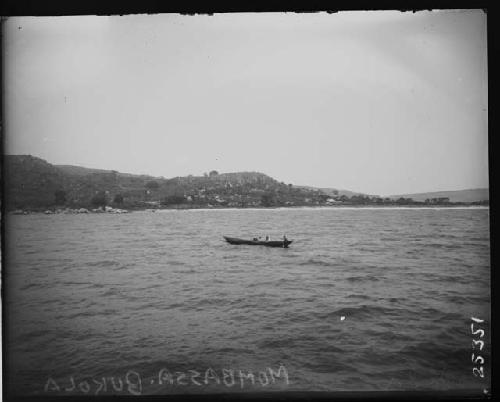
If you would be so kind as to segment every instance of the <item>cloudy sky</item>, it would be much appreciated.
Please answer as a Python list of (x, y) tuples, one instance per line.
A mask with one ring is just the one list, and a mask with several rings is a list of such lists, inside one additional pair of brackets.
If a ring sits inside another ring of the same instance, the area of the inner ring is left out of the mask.
[(219, 172), (260, 171), (286, 183), (339, 188), (379, 195), (488, 187), (486, 15), (480, 10), (405, 13), (388, 11), (379, 12), (226, 14), (207, 16), (156, 15), (10, 18), (4, 26), (6, 154), (32, 154), (55, 164), (68, 164), (169, 177), (200, 174), (216, 168)]

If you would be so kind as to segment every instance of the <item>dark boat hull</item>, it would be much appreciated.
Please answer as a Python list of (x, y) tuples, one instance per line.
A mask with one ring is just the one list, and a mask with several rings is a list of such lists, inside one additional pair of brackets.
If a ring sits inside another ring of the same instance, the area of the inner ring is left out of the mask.
[(269, 247), (273, 247), (288, 248), (288, 246), (293, 242), (290, 240), (282, 241), (284, 240), (276, 241), (260, 241), (248, 240), (223, 236), (226, 241), (231, 244), (236, 245), (260, 245)]

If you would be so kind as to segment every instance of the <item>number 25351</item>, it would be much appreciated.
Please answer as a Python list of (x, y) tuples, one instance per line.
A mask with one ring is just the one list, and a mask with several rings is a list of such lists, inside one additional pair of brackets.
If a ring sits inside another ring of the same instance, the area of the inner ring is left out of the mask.
[(483, 338), (485, 334), (484, 330), (480, 328), (480, 324), (485, 321), (474, 317), (470, 317), (473, 322), (471, 324), (471, 332), (473, 336), (477, 336), (479, 339), (473, 339), (472, 342), (473, 353), (472, 354), (472, 362), (474, 366), (472, 370), (474, 376), (484, 378), (484, 369), (483, 364), (485, 363), (485, 359), (481, 355), (477, 354), (478, 349), (480, 353), (484, 347), (484, 341), (480, 339)]

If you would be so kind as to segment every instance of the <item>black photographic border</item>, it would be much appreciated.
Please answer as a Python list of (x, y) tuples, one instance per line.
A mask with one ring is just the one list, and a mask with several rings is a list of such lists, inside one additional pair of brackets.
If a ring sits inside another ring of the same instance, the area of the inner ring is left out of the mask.
[(1, 230), (0, 234), (1, 246), (2, 348), (2, 400), (7, 401), (105, 401), (132, 400), (161, 401), (165, 400), (194, 401), (215, 400), (220, 401), (257, 401), (288, 400), (293, 401), (422, 400), (463, 400), (490, 399), (497, 395), (494, 378), (495, 368), (495, 353), (494, 342), (497, 325), (493, 317), (496, 301), (496, 294), (494, 290), (496, 261), (499, 261), (496, 243), (498, 223), (496, 204), (498, 199), (494, 182), (496, 177), (495, 161), (497, 118), (495, 96), (498, 92), (498, 56), (500, 52), (498, 25), (498, 15), (489, 1), (392, 1), (388, 0), (366, 1), (322, 1), (318, 0), (302, 1), (268, 1), (264, 2), (220, 1), (200, 2), (147, 0), (135, 1), (127, 0), (119, 1), (97, 0), (77, 1), (47, 0), (43, 1), (29, 0), (4, 0), (0, 6), (0, 13), (2, 20), (2, 56), (3, 56), (3, 22), (12, 16), (114, 15), (172, 13), (187, 14), (185, 15), (245, 12), (294, 12), (298, 13), (351, 11), (358, 10), (397, 10), (409, 12), (437, 9), (482, 9), (487, 15), (488, 65), (488, 137), (490, 220), (490, 249), (491, 265), (490, 270), (491, 312), (491, 388), (488, 394), (478, 395), (478, 391), (411, 391), (325, 392), (255, 392), (231, 394), (128, 396), (34, 396), (25, 397), (15, 396), (8, 392), (9, 375), (6, 365), (9, 352), (6, 345), (8, 337), (5, 301), (8, 290), (5, 286), (5, 271), (9, 269), (5, 264), (5, 207), (4, 198), (6, 189), (3, 181), (4, 163), (5, 126), (4, 121), (5, 101), (3, 88), (4, 82), (4, 56), (2, 60), (2, 92), (0, 158)]

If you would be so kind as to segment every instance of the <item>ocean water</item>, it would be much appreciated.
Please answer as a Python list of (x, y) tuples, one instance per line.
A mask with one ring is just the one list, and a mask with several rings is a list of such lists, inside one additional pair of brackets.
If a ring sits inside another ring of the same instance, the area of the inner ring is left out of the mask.
[[(155, 213), (6, 216), (5, 307), (8, 376), (3, 386), (12, 393), (21, 395), (145, 394), (282, 391), (478, 390), (478, 394), (490, 387), (490, 267), (489, 212), (487, 208), (306, 208), (302, 209), (236, 210), (171, 210)], [(221, 236), (250, 237), (269, 234), (276, 239), (285, 233), (293, 242), (289, 249), (228, 245)]]

